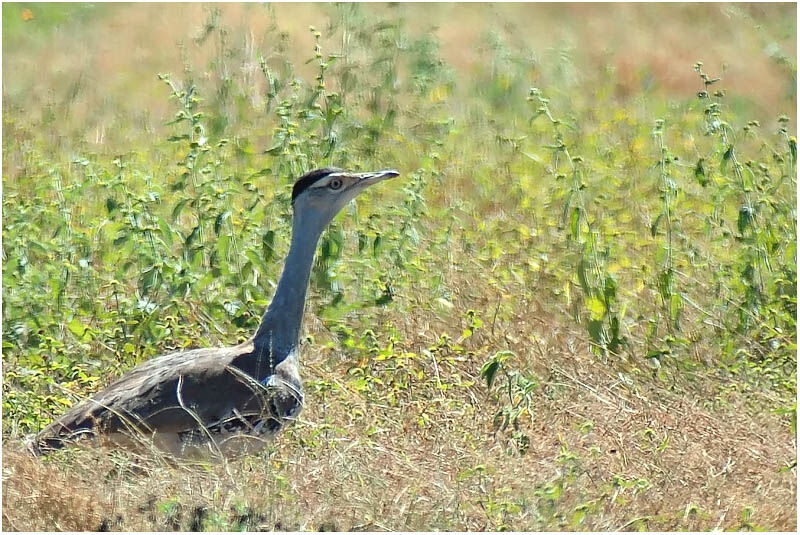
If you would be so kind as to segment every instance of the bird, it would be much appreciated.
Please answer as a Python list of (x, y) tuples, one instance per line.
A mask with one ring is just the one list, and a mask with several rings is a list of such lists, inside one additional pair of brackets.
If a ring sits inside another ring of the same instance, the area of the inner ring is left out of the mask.
[(229, 347), (191, 349), (156, 357), (130, 370), (97, 394), (78, 403), (28, 441), (28, 449), (36, 456), (44, 455), (87, 437), (126, 447), (148, 444), (177, 457), (233, 457), (254, 452), (262, 448), (285, 426), (296, 420), (305, 403), (300, 372), (300, 334), (313, 260), (321, 234), (341, 209), (369, 186), (400, 175), (398, 171), (389, 169), (373, 172), (352, 172), (332, 167), (308, 171), (294, 183), (291, 200), (293, 215), (290, 247), (274, 294), (253, 336), (241, 344)]

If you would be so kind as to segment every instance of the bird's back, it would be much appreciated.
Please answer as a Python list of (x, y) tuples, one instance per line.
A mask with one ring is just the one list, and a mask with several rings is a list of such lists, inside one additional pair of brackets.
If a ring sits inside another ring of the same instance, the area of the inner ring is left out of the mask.
[(232, 450), (242, 449), (242, 442), (248, 443), (246, 451), (263, 446), (263, 441), (275, 434), (285, 422), (294, 419), (302, 407), (303, 396), (295, 351), (273, 366), (270, 352), (250, 342), (233, 347), (200, 349), (174, 353), (155, 358), (133, 369), (93, 397), (78, 404), (36, 436), (31, 444), (33, 452), (40, 453), (59, 448), (68, 441), (85, 436), (108, 438), (115, 442), (152, 441), (158, 447), (176, 455), (217, 454), (229, 455)]

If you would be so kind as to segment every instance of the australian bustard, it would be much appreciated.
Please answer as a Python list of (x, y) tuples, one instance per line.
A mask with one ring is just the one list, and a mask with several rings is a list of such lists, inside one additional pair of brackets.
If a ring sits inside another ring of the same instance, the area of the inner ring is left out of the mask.
[(129, 443), (132, 439), (150, 441), (159, 448), (176, 455), (229, 455), (258, 450), (287, 423), (295, 419), (303, 406), (303, 392), (299, 369), (299, 338), (307, 289), (314, 256), (321, 234), (341, 208), (369, 186), (400, 174), (393, 170), (363, 173), (348, 172), (332, 167), (308, 172), (295, 183), (292, 194), (293, 217), (291, 245), (276, 291), (254, 336), (242, 344), (231, 347), (197, 349), (173, 353), (155, 358), (134, 368), (96, 395), (76, 405), (34, 437), (29, 444), (31, 451), (38, 455), (62, 447), (73, 439), (85, 436), (104, 438), (116, 443)]

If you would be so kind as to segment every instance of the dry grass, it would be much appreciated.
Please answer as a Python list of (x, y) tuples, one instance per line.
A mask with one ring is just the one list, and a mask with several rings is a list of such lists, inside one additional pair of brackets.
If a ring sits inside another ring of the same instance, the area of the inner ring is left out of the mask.
[[(622, 363), (604, 364), (592, 357), (578, 335), (552, 321), (514, 326), (514, 336), (536, 346), (523, 363), (541, 379), (528, 429), (532, 444), (525, 455), (518, 454), (508, 436), (493, 432), (492, 419), (497, 406), (476, 376), (482, 356), (446, 362), (421, 361), (422, 378), (414, 382), (402, 404), (376, 403), (353, 391), (346, 382), (348, 363), (317, 351), (306, 356), (305, 375), (310, 384), (338, 383), (342, 388), (324, 394), (310, 387), (301, 422), (278, 439), (271, 452), (223, 465), (177, 465), (156, 457), (89, 449), (67, 451), (49, 460), (33, 460), (14, 446), (5, 447), (3, 517), (6, 530), (176, 529), (361, 530), (629, 530), (700, 530), (757, 527), (786, 531), (796, 531), (796, 471), (782, 469), (796, 459), (796, 442), (784, 421), (758, 408), (764, 403), (755, 392), (718, 391), (725, 382), (711, 373), (658, 382)], [(431, 317), (406, 324), (408, 331), (423, 331), (437, 320)], [(387, 380), (391, 373), (375, 367), (374, 374)], [(503, 343), (498, 337), (474, 343)], [(444, 394), (437, 385), (453, 385)], [(751, 525), (742, 521), (749, 511)]]

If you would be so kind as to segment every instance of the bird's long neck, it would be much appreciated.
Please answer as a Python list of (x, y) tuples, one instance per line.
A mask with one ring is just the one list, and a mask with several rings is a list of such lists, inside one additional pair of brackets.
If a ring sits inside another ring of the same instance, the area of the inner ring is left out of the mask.
[(275, 294), (264, 315), (254, 338), (254, 343), (257, 349), (269, 351), (275, 364), (287, 356), (298, 344), (306, 296), (315, 252), (323, 226), (312, 217), (305, 217), (296, 213), (293, 219), (292, 237), (289, 252)]

